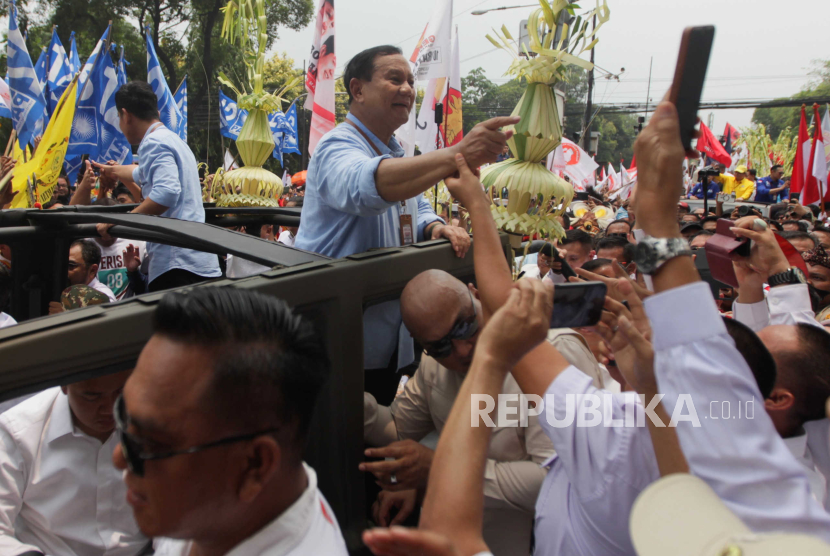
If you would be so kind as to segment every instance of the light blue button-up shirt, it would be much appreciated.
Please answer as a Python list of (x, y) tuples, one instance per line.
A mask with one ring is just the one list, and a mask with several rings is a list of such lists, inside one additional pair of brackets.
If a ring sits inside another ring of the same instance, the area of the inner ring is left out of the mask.
[[(316, 148), (308, 170), (302, 217), (295, 244), (297, 248), (322, 254), (334, 258), (340, 258), (372, 249), (400, 246), (400, 225), (401, 203), (385, 201), (379, 194), (375, 182), (375, 172), (383, 159), (404, 157), (404, 150), (393, 136), (386, 145), (351, 113), (346, 117), (361, 129), (381, 154), (381, 157), (361, 133), (350, 124), (342, 123), (323, 137)], [(398, 359), (399, 368), (411, 363), (414, 358), (412, 339), (401, 321), (399, 303), (395, 301), (372, 306), (364, 313), (364, 364), (367, 369), (386, 367), (397, 343), (399, 348)], [(426, 225), (440, 219), (421, 194), (405, 203), (407, 214), (413, 215), (413, 223), (417, 223), (417, 241), (423, 241)]]
[[(196, 160), (190, 148), (174, 133), (161, 126), (154, 130), (150, 128), (140, 143), (138, 151), (138, 166), (133, 172), (133, 180), (141, 187), (143, 196), (169, 208), (160, 216), (182, 220), (205, 223), (205, 218)], [(222, 276), (216, 255), (178, 247), (147, 242), (147, 252), (150, 257), (149, 278), (150, 282), (166, 272), (175, 269), (183, 269), (207, 278)]]

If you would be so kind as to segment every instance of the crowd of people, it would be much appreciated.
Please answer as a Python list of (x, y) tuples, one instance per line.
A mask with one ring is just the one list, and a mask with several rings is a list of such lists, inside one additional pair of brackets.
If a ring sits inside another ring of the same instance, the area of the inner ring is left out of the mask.
[[(782, 196), (780, 169), (755, 184), (743, 173), (703, 172), (701, 192), (712, 178), (744, 200), (771, 195), (768, 216), (744, 205), (725, 215), (720, 202), (708, 213), (684, 201), (683, 157), (677, 114), (671, 103), (660, 104), (634, 146), (639, 170), (632, 198), (612, 201), (588, 191), (588, 206), (606, 205), (616, 219), (601, 223), (593, 212), (560, 215), (561, 240), (532, 242), (516, 261), (508, 261), (476, 168), (504, 157), (513, 117), (483, 121), (453, 147), (407, 159), (393, 132), (407, 120), (415, 98), (410, 62), (393, 46), (365, 50), (348, 63), (344, 77), (350, 104), (348, 119), (319, 141), (303, 187), (287, 192), (285, 205), (303, 209), (299, 229), (265, 225), (237, 231), (333, 257), (445, 238), (459, 258), (473, 252), (474, 285), (434, 268), (412, 277), (398, 299), (371, 306), (364, 313), (364, 429), (366, 490), (371, 496), (363, 542), (375, 555), (536, 555), (830, 554), (830, 335), (830, 231), (812, 209)], [(153, 313), (153, 333), (131, 370), (48, 389), (0, 412), (0, 551), (3, 555), (228, 556), (348, 553), (337, 518), (317, 485), (317, 474), (302, 460), (317, 397), (331, 372), (322, 337), (283, 301), (243, 289), (203, 287), (164, 295)], [(55, 204), (133, 203), (133, 212), (203, 222), (202, 190), (193, 154), (158, 121), (155, 95), (148, 85), (131, 81), (115, 94), (121, 128), (138, 150), (138, 166), (88, 164), (74, 191), (65, 182), (56, 187)], [(99, 238), (75, 241), (69, 248), (68, 290), (49, 307), (51, 313), (228, 276), (254, 275), (264, 268), (228, 256), (223, 270), (216, 256), (176, 247), (117, 239), (100, 223)], [(585, 280), (603, 282), (607, 290), (600, 321), (588, 328), (550, 328), (556, 286)], [(752, 246), (732, 261), (737, 286), (716, 288), (702, 280), (697, 265), (722, 221), (731, 222), (730, 234)], [(463, 211), (457, 222), (438, 215), (422, 194), (442, 179)], [(8, 302), (10, 253), (0, 249), (0, 303)]]

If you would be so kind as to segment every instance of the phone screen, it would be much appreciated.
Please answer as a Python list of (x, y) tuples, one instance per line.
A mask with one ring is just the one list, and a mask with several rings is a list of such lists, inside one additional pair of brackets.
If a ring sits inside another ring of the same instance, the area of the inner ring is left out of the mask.
[(578, 283), (556, 284), (554, 291), (554, 305), (550, 328), (567, 328), (591, 326), (597, 323), (600, 319), (607, 291), (606, 285), (602, 282), (580, 282)]

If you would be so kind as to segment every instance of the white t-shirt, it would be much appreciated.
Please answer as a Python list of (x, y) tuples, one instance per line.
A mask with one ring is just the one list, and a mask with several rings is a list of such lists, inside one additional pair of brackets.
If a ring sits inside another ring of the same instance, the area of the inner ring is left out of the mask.
[(295, 235), (288, 230), (284, 230), (279, 236), (277, 241), (285, 245), (293, 247), (295, 243)]
[(102, 283), (96, 278), (93, 278), (93, 280), (87, 284), (91, 288), (92, 288), (108, 296), (110, 302), (116, 301), (116, 297), (111, 289)]
[(143, 241), (116, 239), (112, 245), (107, 247), (95, 240), (102, 252), (102, 257), (97, 276), (98, 280), (112, 291), (116, 299), (120, 300), (134, 295), (129, 283), (128, 274), (122, 255), (130, 244), (138, 249), (142, 267), (146, 268), (147, 260), (146, 243)]
[[(226, 556), (306, 556), (310, 555), (347, 556), (348, 554), (338, 523), (331, 508), (317, 486), (316, 472), (303, 462), (308, 480), (308, 485), (304, 492), (288, 509), (258, 532), (232, 549)], [(191, 553), (192, 541), (162, 538), (156, 540), (155, 556), (187, 556)]]

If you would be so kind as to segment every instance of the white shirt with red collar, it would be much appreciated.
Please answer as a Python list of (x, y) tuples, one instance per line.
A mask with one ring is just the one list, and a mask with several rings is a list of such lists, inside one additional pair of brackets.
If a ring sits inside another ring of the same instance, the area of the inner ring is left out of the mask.
[[(284, 512), (258, 532), (232, 549), (226, 556), (293, 556), (310, 555), (347, 556), (348, 552), (334, 513), (323, 495), (318, 489), (315, 470), (303, 463), (308, 479), (308, 486), (300, 497)], [(156, 543), (155, 556), (189, 556), (192, 546), (192, 541), (172, 539), (158, 539)]]

